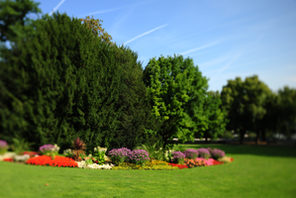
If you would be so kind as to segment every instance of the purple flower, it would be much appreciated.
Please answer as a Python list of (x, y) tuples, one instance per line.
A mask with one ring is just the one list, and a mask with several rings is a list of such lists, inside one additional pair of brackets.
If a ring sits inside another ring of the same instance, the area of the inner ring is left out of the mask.
[(199, 157), (204, 158), (206, 159), (211, 157), (211, 155), (208, 149), (206, 148), (199, 148), (201, 149), (197, 149), (198, 153), (199, 153)]
[(7, 142), (3, 140), (0, 140), (0, 148), (7, 148), (8, 146)]
[(121, 163), (126, 162), (129, 160), (129, 155), (130, 157), (131, 150), (123, 147), (124, 148), (113, 149), (108, 152), (108, 156), (110, 157), (113, 163), (117, 164), (117, 165)]
[(53, 150), (55, 146), (51, 144), (46, 144), (44, 145), (39, 147), (39, 151), (42, 153), (44, 153), (52, 150), (52, 148)]
[(172, 162), (176, 163), (180, 164), (178, 163), (182, 164), (183, 163), (185, 158), (185, 154), (184, 154), (180, 151), (176, 151), (172, 153), (172, 158), (173, 156), (172, 161)]
[(149, 160), (150, 160), (149, 153), (145, 150), (140, 149), (138, 150), (134, 150), (131, 152), (130, 153), (129, 158), (131, 162), (138, 164), (142, 164)]
[(45, 155), (49, 155), (53, 156), (52, 155), (54, 156), (58, 154), (60, 148), (55, 144), (55, 145), (50, 144), (46, 144), (44, 145), (39, 147), (39, 151), (43, 154)]
[(225, 156), (225, 152), (223, 150), (217, 149), (207, 149), (209, 150), (212, 157), (212, 158), (216, 159), (216, 160)]
[(194, 149), (188, 149), (184, 151), (184, 154), (186, 158), (191, 159), (196, 159), (197, 158), (199, 154), (198, 150)]

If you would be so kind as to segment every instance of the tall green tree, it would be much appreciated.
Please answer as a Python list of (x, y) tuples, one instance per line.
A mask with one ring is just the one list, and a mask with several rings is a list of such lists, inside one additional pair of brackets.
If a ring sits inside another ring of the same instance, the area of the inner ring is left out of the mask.
[(149, 62), (144, 71), (144, 81), (146, 85), (148, 98), (152, 107), (152, 114), (155, 116), (159, 123), (159, 127), (157, 134), (161, 138), (162, 144), (164, 148), (170, 145), (174, 137), (185, 140), (192, 140), (196, 131), (200, 128), (199, 119), (202, 115), (203, 111), (202, 107), (202, 103), (205, 97), (207, 88), (207, 79), (203, 77), (197, 66), (194, 66), (192, 59), (185, 59), (181, 56), (178, 56), (170, 57), (161, 57), (158, 59), (153, 58)]
[(17, 26), (24, 26), (25, 24), (28, 20), (28, 14), (33, 13), (39, 13), (41, 9), (37, 8), (39, 3), (37, 3), (31, 0), (1, 0), (0, 3), (0, 39), (1, 41), (5, 41), (13, 39), (16, 35), (16, 31)]
[(258, 76), (254, 76), (248, 77), (243, 82), (239, 77), (234, 80), (229, 80), (226, 86), (224, 86), (221, 93), (223, 105), (226, 109), (228, 114), (228, 118), (230, 121), (228, 125), (228, 129), (236, 131), (240, 134), (240, 141), (243, 142), (244, 137), (247, 131), (252, 131), (256, 132), (257, 136), (257, 140), (259, 140), (260, 134), (260, 123), (264, 117), (267, 111), (265, 107), (266, 100), (271, 93), (271, 91), (266, 84), (259, 80)]
[(227, 121), (226, 120), (226, 113), (222, 107), (222, 102), (220, 97), (220, 93), (218, 92), (208, 91), (206, 99), (204, 105), (204, 114), (206, 118), (206, 125), (203, 134), (203, 136), (207, 142), (208, 138), (215, 139), (220, 135), (224, 133), (226, 126)]
[(144, 134), (146, 116), (145, 87), (142, 78), (142, 68), (135, 53), (128, 49), (111, 44), (99, 38), (84, 24), (79, 19), (71, 18), (64, 14), (56, 14), (46, 16), (33, 22), (26, 27), (22, 37), (17, 37), (11, 48), (6, 50), (5, 55), (0, 63), (0, 129), (2, 137), (9, 140), (16, 136), (22, 137), (37, 147), (41, 144), (50, 143), (56, 143), (65, 148), (71, 146), (72, 140), (78, 136), (84, 140), (90, 148), (97, 145), (106, 146), (121, 146), (134, 147), (138, 140), (144, 141)]
[(279, 132), (284, 134), (289, 140), (291, 137), (291, 135), (296, 133), (296, 89), (291, 88), (287, 86), (286, 86), (278, 91), (277, 106), (278, 113), (277, 118), (277, 127)]

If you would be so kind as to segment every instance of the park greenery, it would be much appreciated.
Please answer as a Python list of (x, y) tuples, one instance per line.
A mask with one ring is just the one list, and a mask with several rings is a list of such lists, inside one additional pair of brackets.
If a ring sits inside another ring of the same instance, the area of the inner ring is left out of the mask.
[[(242, 143), (246, 135), (255, 133), (257, 141), (273, 140), (276, 134), (284, 135), (289, 140), (296, 131), (296, 89), (285, 87), (277, 92), (273, 91), (255, 75), (242, 80), (239, 76), (233, 80), (229, 80), (220, 93), (208, 91), (208, 80), (194, 63), (192, 59), (176, 55), (166, 57), (152, 58), (145, 68), (139, 60), (136, 53), (127, 47), (118, 45), (112, 41), (112, 37), (103, 29), (101, 20), (88, 17), (84, 19), (72, 18), (65, 14), (55, 13), (51, 16), (47, 15), (39, 16), (40, 10), (37, 3), (30, 0), (8, 0), (0, 2), (0, 37), (2, 41), (0, 51), (0, 137), (11, 144), (17, 139), (35, 151), (39, 146), (47, 144), (58, 144), (63, 150), (71, 147), (74, 139), (78, 137), (85, 141), (87, 151), (93, 150), (98, 145), (109, 149), (125, 147), (133, 149), (139, 146), (156, 147), (164, 152), (174, 146), (176, 137), (179, 142), (192, 141), (196, 138), (215, 139), (224, 137), (227, 131), (228, 137), (238, 134)], [(34, 13), (38, 16), (33, 20), (27, 16)]]

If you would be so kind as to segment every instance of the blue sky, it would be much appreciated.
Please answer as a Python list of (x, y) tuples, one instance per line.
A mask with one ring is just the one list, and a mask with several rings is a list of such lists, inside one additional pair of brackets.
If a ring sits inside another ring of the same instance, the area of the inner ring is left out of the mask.
[(117, 44), (127, 46), (138, 53), (139, 59), (145, 67), (150, 58), (178, 54), (192, 58), (201, 71), (209, 80), (209, 90), (221, 90), (228, 80), (239, 76), (243, 78), (255, 74), (271, 88), (275, 91), (285, 85), (296, 88), (296, 0), (169, 0), (111, 0), (107, 1), (97, 0), (39, 0), (42, 11), (49, 14), (53, 11), (65, 12), (70, 16), (82, 18), (89, 15), (103, 20), (103, 26)]

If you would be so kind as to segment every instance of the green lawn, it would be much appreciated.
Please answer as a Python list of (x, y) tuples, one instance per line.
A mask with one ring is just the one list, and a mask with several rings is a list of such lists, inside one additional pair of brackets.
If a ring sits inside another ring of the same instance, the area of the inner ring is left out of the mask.
[[(209, 167), (204, 167), (189, 169), (165, 171), (123, 170), (86, 170), (75, 168), (67, 168), (45, 167), (34, 166), (4, 162), (0, 162), (0, 197), (37, 197), (41, 198), (50, 197), (152, 197), (180, 197), (184, 198), (191, 197), (286, 197), (296, 197), (296, 147), (247, 146), (235, 145), (213, 145), (226, 151), (228, 155), (234, 158), (234, 163)], [(196, 145), (184, 145), (189, 148), (199, 147)]]

